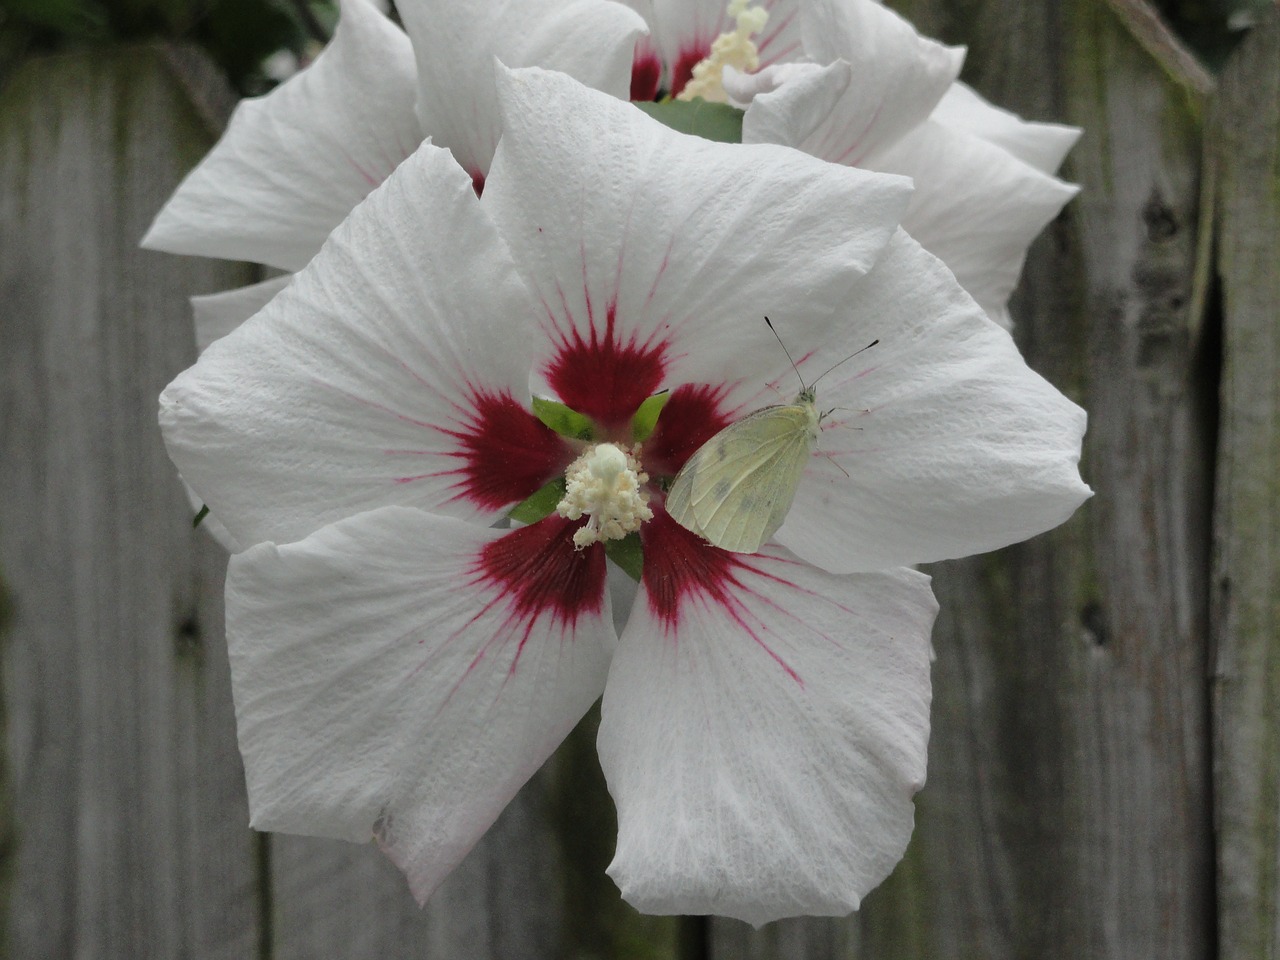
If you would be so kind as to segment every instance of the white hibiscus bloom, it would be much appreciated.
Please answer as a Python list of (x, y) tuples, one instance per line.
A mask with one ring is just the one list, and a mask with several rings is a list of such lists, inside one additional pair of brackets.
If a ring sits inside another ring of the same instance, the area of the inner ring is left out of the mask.
[(941, 258), (994, 320), (1011, 328), (1007, 306), (1031, 241), (1078, 191), (1052, 175), (1080, 134), (1077, 129), (1060, 125), (1027, 123), (990, 105), (957, 80), (965, 52), (921, 37), (904, 19), (873, 0), (792, 0), (798, 5), (804, 55), (810, 63), (765, 68), (753, 75), (729, 74), (725, 82), (732, 100), (748, 104), (743, 129), (743, 142), (786, 144), (832, 162), (911, 176), (917, 187), (901, 225), (930, 252)]
[[(504, 131), (481, 197), (448, 152), (425, 144), (336, 230), (320, 252), (262, 312), (213, 345), (163, 393), (161, 420), (171, 457), (247, 550), (230, 559), (226, 612), (240, 741), (256, 827), (381, 843), (424, 900), (602, 692), (600, 757), (620, 818), (612, 877), (640, 910), (720, 913), (759, 924), (788, 914), (846, 914), (900, 859), (912, 829), (912, 796), (924, 781), (929, 704), (929, 632), (936, 608), (925, 577), (902, 566), (990, 549), (1056, 526), (1089, 494), (1076, 472), (1085, 415), (1036, 374), (945, 268), (896, 226), (910, 194), (907, 180), (833, 165), (778, 146), (729, 146), (673, 133), (627, 105), (554, 72), (516, 70), (498, 83)], [(662, 509), (666, 486), (690, 454), (727, 423), (792, 391), (795, 375), (759, 316), (778, 321), (808, 377), (877, 337), (879, 344), (822, 381), (828, 417), (786, 523), (758, 554), (728, 554), (677, 525)], [(619, 637), (610, 610), (608, 552), (639, 576), (636, 599)], [(516, 504), (527, 524), (503, 531), (490, 525)]]

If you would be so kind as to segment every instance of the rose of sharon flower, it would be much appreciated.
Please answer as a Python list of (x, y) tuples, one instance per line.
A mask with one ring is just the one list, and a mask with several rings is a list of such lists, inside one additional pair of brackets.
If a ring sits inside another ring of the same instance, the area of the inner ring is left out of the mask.
[(874, 0), (797, 0), (805, 63), (765, 67), (753, 75), (728, 74), (725, 87), (734, 101), (747, 103), (742, 141), (786, 144), (831, 162), (911, 176), (917, 186), (901, 225), (929, 251), (942, 259), (991, 317), (1007, 328), (1013, 326), (1006, 307), (1031, 242), (1078, 190), (1052, 176), (1079, 135), (1079, 129), (1053, 124), (1031, 124), (992, 106), (957, 80), (965, 52), (921, 37), (906, 21)]
[[(538, 65), (562, 71), (592, 86), (625, 98), (629, 86), (634, 44), (646, 27), (635, 11), (607, 0), (403, 0), (396, 4), (408, 35), (366, 0), (340, 0), (340, 20), (332, 41), (310, 66), (263, 97), (245, 100), (237, 108), (222, 139), (187, 177), (157, 217), (142, 243), (148, 249), (256, 262), (286, 271), (297, 271), (314, 256), (331, 230), (426, 138), (451, 150), (481, 188), (500, 132), (492, 67), (495, 55), (510, 66)], [(288, 283), (287, 276), (237, 290), (193, 299), (197, 338), (201, 349), (258, 310)]]
[[(163, 393), (160, 418), (172, 459), (247, 550), (231, 558), (225, 602), (236, 711), (254, 826), (361, 841), (374, 836), (425, 900), (602, 692), (599, 755), (620, 820), (611, 872), (629, 903), (649, 912), (725, 913), (757, 924), (794, 913), (846, 914), (904, 852), (926, 763), (931, 625), (936, 609), (926, 577), (902, 566), (994, 548), (1057, 525), (1089, 494), (1076, 472), (1085, 415), (1036, 374), (940, 263), (895, 226), (910, 197), (908, 181), (825, 163), (784, 147), (724, 145), (678, 134), (561, 74), (532, 69), (501, 73), (503, 134), (481, 199), (449, 153), (425, 144), (339, 227), (311, 263), (259, 314), (214, 344)], [(729, 554), (676, 525), (663, 510), (664, 488), (692, 452), (733, 419), (794, 392), (795, 374), (760, 317), (767, 311), (782, 328), (807, 377), (877, 337), (881, 343), (822, 380), (823, 431), (785, 524), (759, 554)], [(607, 582), (627, 575), (605, 558), (643, 553), (636, 599), (618, 637)], [(536, 520), (509, 530), (491, 527), (508, 509), (544, 503)]]
[[(903, 224), (929, 251), (941, 257), (996, 321), (1011, 326), (1006, 307), (1029, 242), (1075, 192), (1052, 175), (1079, 133), (1071, 127), (1027, 123), (993, 107), (955, 80), (964, 52), (922, 39), (899, 17), (870, 0), (769, 0), (741, 11), (742, 0), (628, 0), (636, 13), (608, 0), (473, 0), (400, 0), (408, 36), (364, 0), (341, 0), (341, 20), (332, 42), (313, 64), (269, 95), (240, 104), (222, 140), (179, 188), (143, 241), (150, 249), (254, 261), (292, 272), (310, 259), (333, 227), (426, 136), (451, 149), (481, 187), (498, 136), (490, 60), (558, 68), (599, 89), (640, 100), (683, 94), (696, 65), (710, 55), (718, 37), (732, 37), (762, 12), (765, 24), (749, 37), (760, 72), (737, 80), (734, 96), (744, 104), (790, 77), (798, 82), (752, 103), (743, 129), (746, 140), (793, 145), (826, 159), (911, 175), (918, 187)], [(200, 349), (264, 306), (289, 280), (285, 276), (237, 290), (192, 299)]]

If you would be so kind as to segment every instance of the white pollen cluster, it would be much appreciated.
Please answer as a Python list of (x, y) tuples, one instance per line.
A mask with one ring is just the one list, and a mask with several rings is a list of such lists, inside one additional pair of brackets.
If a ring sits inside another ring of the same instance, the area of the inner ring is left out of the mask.
[(648, 497), (642, 486), (648, 479), (633, 454), (612, 443), (601, 443), (587, 450), (569, 466), (566, 472), (566, 493), (555, 509), (559, 515), (573, 521), (587, 515), (588, 523), (574, 533), (573, 541), (578, 549), (601, 540), (617, 540), (638, 529), (643, 522), (652, 518), (653, 514), (647, 503)]
[(763, 8), (749, 6), (750, 0), (730, 0), (728, 12), (735, 22), (735, 29), (716, 38), (707, 57), (694, 66), (691, 79), (675, 99), (686, 101), (698, 97), (711, 102), (726, 103), (728, 99), (723, 83), (724, 68), (729, 66), (742, 73), (754, 72), (759, 66), (758, 49), (750, 37), (763, 29), (768, 19), (768, 12)]

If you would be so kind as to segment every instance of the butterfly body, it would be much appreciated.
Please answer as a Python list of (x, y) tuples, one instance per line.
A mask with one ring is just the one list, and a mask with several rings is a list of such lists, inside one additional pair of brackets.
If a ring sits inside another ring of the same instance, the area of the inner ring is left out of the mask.
[(722, 429), (688, 459), (673, 481), (666, 498), (666, 511), (680, 524), (727, 551), (756, 553), (782, 524), (791, 508), (799, 482), (817, 441), (822, 417), (817, 410), (815, 390), (805, 387), (791, 404), (767, 406)]

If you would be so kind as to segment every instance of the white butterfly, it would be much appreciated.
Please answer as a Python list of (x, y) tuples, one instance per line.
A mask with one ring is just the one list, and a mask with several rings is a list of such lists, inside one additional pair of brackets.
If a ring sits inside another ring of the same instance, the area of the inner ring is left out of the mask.
[(821, 422), (826, 415), (816, 408), (816, 383), (831, 370), (879, 342), (875, 341), (828, 369), (809, 386), (804, 385), (793, 403), (763, 407), (722, 429), (692, 455), (677, 474), (667, 494), (665, 509), (675, 521), (717, 546), (733, 552), (754, 553), (771, 538), (784, 521), (792, 505), (801, 478), (818, 438)]

